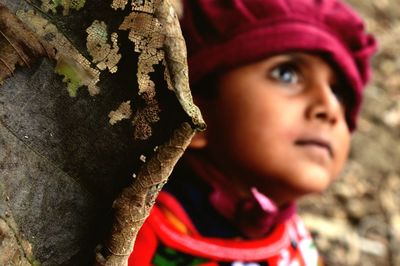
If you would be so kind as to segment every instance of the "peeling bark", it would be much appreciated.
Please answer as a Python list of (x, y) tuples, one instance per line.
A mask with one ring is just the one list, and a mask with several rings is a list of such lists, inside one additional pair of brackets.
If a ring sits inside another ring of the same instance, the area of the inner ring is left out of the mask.
[(3, 80), (13, 74), (17, 65), (29, 67), (36, 58), (46, 55), (46, 49), (38, 38), (30, 31), (27, 28), (21, 21), (4, 6), (0, 4), (0, 77), (0, 85)]

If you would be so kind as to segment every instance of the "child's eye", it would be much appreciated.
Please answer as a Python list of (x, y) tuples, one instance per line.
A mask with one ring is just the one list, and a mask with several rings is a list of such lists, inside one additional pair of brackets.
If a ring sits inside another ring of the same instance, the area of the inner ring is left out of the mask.
[(285, 64), (283, 64), (276, 67), (271, 70), (270, 75), (272, 78), (276, 80), (289, 85), (291, 84), (295, 84), (299, 82), (299, 77), (298, 70), (297, 66), (289, 63)]

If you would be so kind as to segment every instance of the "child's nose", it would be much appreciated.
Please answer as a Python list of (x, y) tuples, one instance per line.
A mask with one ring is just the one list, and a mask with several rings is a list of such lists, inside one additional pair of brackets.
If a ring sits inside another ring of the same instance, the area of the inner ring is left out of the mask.
[(322, 81), (315, 84), (310, 92), (310, 100), (308, 109), (307, 114), (310, 119), (315, 119), (333, 124), (336, 124), (342, 113), (342, 106), (340, 101), (334, 93), (329, 83), (325, 81)]

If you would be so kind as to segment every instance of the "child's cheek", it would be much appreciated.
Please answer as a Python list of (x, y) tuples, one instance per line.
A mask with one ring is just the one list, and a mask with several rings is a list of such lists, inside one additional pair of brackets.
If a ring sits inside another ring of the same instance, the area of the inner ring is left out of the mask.
[(294, 129), (290, 128), (288, 128), (284, 131), (286, 132), (282, 132), (283, 135), (285, 140), (289, 142), (289, 144), (294, 144), (295, 141), (298, 137), (300, 133), (299, 134), (299, 130)]

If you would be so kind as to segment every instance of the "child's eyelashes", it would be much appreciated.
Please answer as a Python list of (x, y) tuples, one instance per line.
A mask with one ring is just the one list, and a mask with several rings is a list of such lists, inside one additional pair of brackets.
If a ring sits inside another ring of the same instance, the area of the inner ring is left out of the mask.
[(269, 77), (273, 79), (286, 85), (291, 85), (299, 83), (301, 77), (299, 71), (298, 66), (292, 63), (288, 62), (277, 65), (277, 66), (272, 68), (269, 72)]

